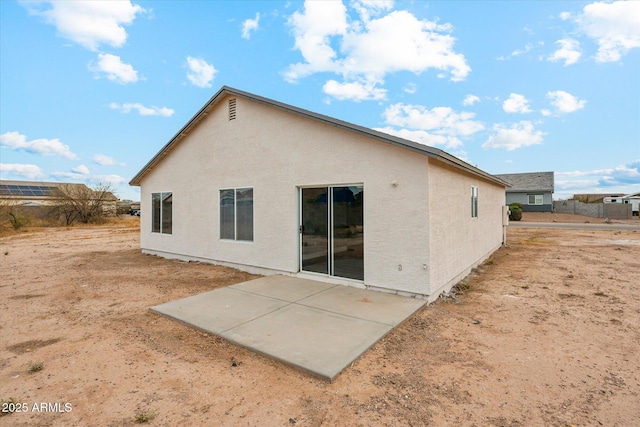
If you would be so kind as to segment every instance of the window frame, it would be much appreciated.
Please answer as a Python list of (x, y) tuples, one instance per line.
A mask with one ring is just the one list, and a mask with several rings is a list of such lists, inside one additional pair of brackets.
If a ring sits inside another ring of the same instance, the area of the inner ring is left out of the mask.
[[(254, 242), (255, 238), (254, 201), (254, 187), (249, 186), (241, 187), (225, 188), (219, 189), (218, 195), (219, 207), (219, 239), (222, 240), (250, 243)], [(233, 223), (233, 237), (230, 233), (229, 213), (223, 213), (224, 206), (230, 207), (228, 204), (223, 203), (223, 199), (229, 199), (231, 196), (233, 199), (232, 219)], [(240, 220), (241, 217), (250, 218), (250, 222), (245, 220)], [(246, 198), (247, 193), (251, 196)], [(243, 202), (247, 203), (246, 206)]]
[(471, 186), (471, 217), (474, 218), (478, 218), (478, 206), (479, 192), (479, 188), (476, 186)]
[[(172, 204), (172, 200), (173, 192), (169, 191), (165, 191), (161, 192), (151, 192), (151, 232), (154, 233), (171, 235), (173, 227)], [(168, 227), (164, 224), (168, 221)], [(165, 201), (170, 198), (169, 202)]]
[[(539, 206), (544, 204), (544, 195), (539, 193), (534, 193), (536, 194), (528, 194), (528, 205), (532, 205)], [(534, 203), (531, 203), (531, 197), (534, 197)], [(538, 199), (539, 200), (539, 204), (538, 201)]]

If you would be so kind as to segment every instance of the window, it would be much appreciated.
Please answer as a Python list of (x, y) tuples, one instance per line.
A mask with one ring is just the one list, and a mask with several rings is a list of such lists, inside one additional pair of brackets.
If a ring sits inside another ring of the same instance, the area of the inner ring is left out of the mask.
[(532, 194), (528, 195), (528, 204), (531, 205), (542, 205), (543, 203), (543, 195), (541, 194)]
[(163, 192), (161, 193), (152, 193), (152, 232), (156, 232), (166, 234), (172, 234), (172, 192)]
[(253, 188), (239, 188), (235, 189), (226, 189), (220, 190), (220, 238), (223, 239), (243, 241), (253, 241)]
[(471, 187), (471, 217), (473, 218), (477, 218), (478, 216), (478, 187)]

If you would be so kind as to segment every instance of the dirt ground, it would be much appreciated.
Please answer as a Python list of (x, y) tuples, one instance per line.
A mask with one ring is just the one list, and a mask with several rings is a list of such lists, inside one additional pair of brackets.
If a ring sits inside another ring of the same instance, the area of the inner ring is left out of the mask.
[(21, 410), (0, 416), (0, 426), (131, 426), (143, 421), (152, 425), (295, 426), (625, 426), (638, 425), (640, 402), (640, 231), (607, 231), (511, 228), (508, 233), (509, 246), (501, 249), (460, 285), (462, 291), (425, 307), (376, 344), (331, 383), (319, 379), (148, 311), (150, 306), (253, 278), (248, 274), (207, 264), (179, 262), (140, 254), (136, 224), (132, 225), (47, 229), (0, 238), (0, 398), (4, 407)]
[[(583, 223), (600, 224), (605, 223), (606, 219), (573, 214), (541, 212), (523, 212), (522, 222), (547, 222), (570, 223)], [(640, 225), (640, 219), (637, 215), (630, 219), (624, 220), (610, 219), (609, 222), (613, 224), (625, 224)]]

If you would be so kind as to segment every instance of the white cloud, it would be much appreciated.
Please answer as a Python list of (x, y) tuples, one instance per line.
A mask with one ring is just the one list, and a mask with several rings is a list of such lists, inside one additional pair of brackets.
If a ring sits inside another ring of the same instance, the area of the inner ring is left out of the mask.
[(612, 186), (630, 184), (640, 185), (640, 158), (626, 165), (620, 165), (610, 170), (603, 176), (601, 178), (599, 182), (601, 186)]
[[(480, 121), (473, 120), (476, 114), (468, 112), (457, 112), (449, 107), (437, 107), (430, 109), (420, 105), (410, 105), (400, 103), (388, 106), (384, 113), (385, 122), (393, 127), (379, 128), (377, 130), (428, 145), (444, 145), (448, 148), (453, 148), (461, 146), (462, 142), (460, 138), (469, 136), (484, 129), (484, 125)], [(400, 127), (401, 129), (393, 128)]]
[(91, 62), (88, 67), (90, 71), (97, 73), (104, 73), (109, 80), (122, 84), (133, 83), (138, 82), (138, 75), (136, 70), (129, 64), (123, 63), (120, 57), (115, 55), (99, 53), (98, 55), (98, 59), (97, 63)]
[(349, 54), (342, 63), (343, 73), (370, 74), (381, 77), (388, 73), (406, 70), (418, 74), (430, 68), (451, 72), (451, 80), (456, 81), (464, 80), (470, 71), (464, 56), (453, 51), (454, 38), (450, 36), (451, 26), (446, 24), (440, 25), (435, 22), (418, 20), (415, 16), (406, 11), (394, 11), (384, 17), (366, 22), (365, 31), (359, 32), (351, 31), (343, 38), (342, 49)]
[(372, 16), (378, 16), (384, 12), (393, 9), (394, 4), (394, 0), (351, 0), (350, 5), (359, 15), (363, 21), (369, 21)]
[(411, 105), (399, 103), (390, 106), (384, 111), (385, 122), (392, 125), (427, 130), (446, 129), (460, 135), (468, 136), (485, 128), (479, 121), (471, 120), (475, 117), (475, 113), (465, 112), (458, 113), (449, 107), (436, 107), (429, 109), (420, 105)]
[(314, 73), (328, 71), (339, 72), (341, 66), (333, 61), (337, 55), (331, 44), (331, 36), (344, 36), (347, 32), (347, 9), (341, 1), (321, 2), (306, 1), (304, 5), (304, 13), (296, 12), (289, 18), (289, 24), (292, 28), (295, 41), (294, 47), (299, 50), (306, 62), (291, 65), (285, 75), (286, 80), (295, 81)]
[(123, 25), (131, 24), (139, 13), (145, 12), (143, 8), (128, 1), (99, 1), (95, 0), (87, 1), (78, 1), (47, 1), (21, 2), (31, 14), (44, 17), (47, 23), (55, 26), (62, 37), (73, 41), (95, 52), (101, 44), (106, 44), (113, 47), (121, 47), (126, 42), (127, 33)]
[(328, 80), (323, 87), (323, 92), (339, 100), (352, 100), (358, 102), (364, 100), (381, 100), (386, 98), (387, 90), (375, 87), (375, 82), (358, 82), (340, 83), (334, 80)]
[(579, 171), (557, 172), (557, 175), (563, 178), (578, 178), (597, 177), (598, 181), (600, 185), (613, 184), (636, 184), (640, 185), (640, 159), (636, 159), (628, 164), (621, 165), (611, 168), (606, 168), (587, 171)]
[(613, 192), (629, 193), (640, 191), (640, 158), (627, 164), (610, 168), (582, 171), (555, 172), (555, 183), (556, 189), (555, 196), (559, 198), (568, 198), (575, 194)]
[(549, 61), (554, 62), (564, 60), (564, 65), (566, 66), (574, 64), (578, 61), (582, 54), (580, 50), (580, 46), (579, 42), (573, 39), (561, 39), (555, 42), (561, 47), (546, 59)]
[(172, 109), (165, 107), (157, 107), (155, 106), (147, 107), (139, 103), (126, 103), (124, 104), (112, 103), (109, 105), (111, 109), (119, 110), (125, 113), (129, 113), (134, 110), (138, 111), (139, 114), (143, 116), (156, 116), (169, 117), (173, 115), (175, 111)]
[(395, 11), (385, 14), (393, 6), (393, 2), (374, 2), (354, 1), (350, 6), (359, 14), (359, 18), (349, 19), (346, 6), (341, 2), (323, 2), (305, 1), (304, 12), (296, 12), (288, 19), (295, 39), (295, 48), (301, 52), (304, 61), (289, 66), (284, 73), (285, 80), (292, 82), (316, 73), (327, 72), (341, 75), (344, 85), (355, 82), (371, 91), (365, 99), (377, 99), (386, 74), (402, 71), (407, 71), (419, 74), (426, 70), (433, 69), (440, 71), (439, 76), (448, 77), (454, 81), (464, 80), (471, 70), (463, 55), (452, 50), (456, 39), (449, 34), (453, 28), (448, 24), (439, 25), (436, 21), (420, 20), (407, 11)]
[(509, 127), (501, 124), (497, 124), (492, 127), (495, 133), (488, 138), (486, 142), (482, 144), (482, 149), (503, 149), (510, 151), (520, 148), (533, 145), (542, 144), (545, 133), (535, 129), (533, 124), (529, 121), (521, 121), (518, 123), (513, 124)]
[(95, 154), (92, 159), (94, 163), (103, 166), (109, 166), (116, 165), (124, 166), (124, 164), (123, 163), (119, 163), (113, 158), (109, 156), (101, 154)]
[(569, 20), (571, 16), (570, 12), (561, 12), (559, 15), (560, 19), (564, 21)]
[(54, 172), (50, 175), (60, 180), (87, 181), (90, 179), (87, 175), (75, 172), (71, 171), (73, 172)]
[(399, 129), (391, 127), (383, 127), (381, 128), (375, 128), (375, 130), (425, 145), (430, 146), (444, 146), (449, 149), (459, 147), (463, 144), (461, 140), (455, 136), (439, 135), (427, 132), (428, 131), (421, 130)]
[(403, 89), (406, 93), (415, 94), (417, 91), (417, 85), (414, 83), (407, 83)]
[[(538, 46), (543, 46), (545, 41), (539, 41), (534, 44), (532, 43), (528, 43), (521, 49), (517, 49), (513, 51), (507, 56), (501, 56), (497, 57), (497, 60), (502, 61), (509, 60), (515, 57), (523, 55), (530, 52)], [(532, 34), (534, 33), (526, 27), (523, 30)]]
[(508, 99), (503, 102), (503, 110), (508, 113), (529, 113), (533, 111), (529, 107), (529, 102), (523, 95), (519, 94), (511, 93)]
[(550, 98), (552, 104), (556, 109), (559, 113), (569, 113), (574, 112), (583, 108), (586, 104), (586, 100), (580, 100), (571, 94), (567, 92), (559, 90), (560, 91), (551, 91), (547, 93), (547, 97)]
[(37, 154), (47, 156), (60, 156), (72, 160), (78, 158), (74, 153), (70, 151), (69, 146), (61, 143), (59, 139), (36, 139), (28, 142), (26, 136), (16, 132), (7, 132), (7, 133), (0, 135), (0, 146), (2, 146), (14, 150), (23, 150), (33, 154)]
[(640, 1), (618, 1), (610, 3), (596, 2), (585, 6), (581, 14), (575, 20), (587, 36), (595, 40), (599, 47), (596, 56), (596, 62), (616, 62), (631, 49), (640, 48)]
[(89, 175), (90, 173), (89, 169), (84, 165), (80, 165), (72, 169), (72, 171), (75, 173), (83, 175)]
[(114, 174), (102, 175), (88, 173), (88, 169), (79, 167), (73, 169), (69, 172), (54, 172), (50, 175), (60, 180), (71, 180), (77, 182), (82, 182), (94, 184), (100, 183), (117, 184), (123, 183), (127, 181), (126, 178)]
[(37, 165), (29, 164), (6, 164), (0, 163), (0, 172), (9, 174), (13, 174), (32, 180), (43, 178), (44, 174), (41, 169)]
[(93, 175), (92, 179), (95, 181), (102, 183), (117, 184), (126, 183), (128, 182), (127, 178), (114, 174), (110, 174), (106, 175)]
[(470, 94), (466, 96), (462, 103), (465, 106), (470, 106), (476, 104), (474, 103), (480, 102), (480, 98), (479, 97), (475, 95)]
[(524, 49), (518, 49), (512, 52), (511, 55), (512, 56), (519, 56), (523, 54), (528, 53), (533, 47), (534, 46), (530, 43), (526, 44), (528, 45), (525, 45)]
[(187, 65), (189, 70), (187, 74), (187, 77), (192, 84), (198, 87), (205, 88), (211, 87), (211, 84), (217, 71), (213, 65), (207, 63), (204, 59), (187, 56)]
[(242, 37), (246, 39), (250, 39), (251, 35), (251, 32), (257, 30), (259, 26), (260, 13), (256, 13), (256, 15), (254, 19), (248, 19), (243, 22), (242, 29)]

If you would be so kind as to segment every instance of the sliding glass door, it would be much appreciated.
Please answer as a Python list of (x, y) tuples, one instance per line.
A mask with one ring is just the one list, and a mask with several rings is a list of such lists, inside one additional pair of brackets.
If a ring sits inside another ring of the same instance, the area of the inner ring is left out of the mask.
[(332, 275), (360, 280), (364, 280), (363, 249), (363, 186), (336, 187), (331, 188), (332, 210), (331, 214), (332, 224)]
[(302, 201), (300, 235), (301, 233), (301, 269), (307, 271), (326, 274), (329, 274), (329, 232), (328, 187), (321, 188), (301, 188)]
[(300, 229), (301, 241), (300, 261), (301, 270), (360, 280), (364, 280), (364, 263), (363, 240), (364, 231), (363, 214), (364, 191), (362, 185), (353, 185), (349, 186), (332, 186), (301, 189), (301, 222)]

